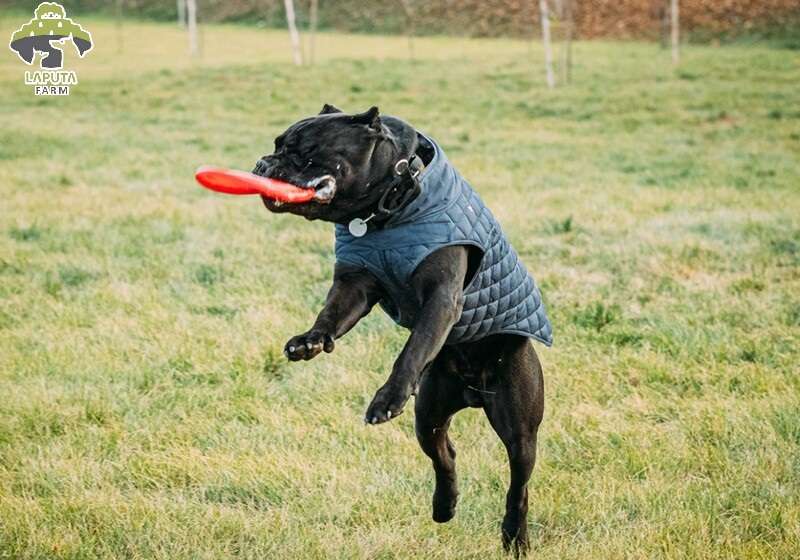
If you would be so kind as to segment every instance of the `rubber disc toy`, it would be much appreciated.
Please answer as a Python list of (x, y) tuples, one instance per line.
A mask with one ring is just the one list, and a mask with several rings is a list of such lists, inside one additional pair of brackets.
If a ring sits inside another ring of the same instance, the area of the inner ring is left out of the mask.
[(203, 186), (214, 191), (227, 194), (242, 195), (249, 195), (260, 194), (277, 201), (292, 203), (300, 203), (309, 201), (315, 196), (315, 190), (311, 188), (302, 188), (287, 182), (258, 176), (248, 172), (205, 166), (196, 171), (195, 178)]

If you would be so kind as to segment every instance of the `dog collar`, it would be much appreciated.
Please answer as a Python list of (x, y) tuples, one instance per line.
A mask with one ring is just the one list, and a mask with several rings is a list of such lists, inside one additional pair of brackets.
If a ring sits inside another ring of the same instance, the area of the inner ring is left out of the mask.
[[(379, 200), (377, 212), (373, 212), (366, 218), (355, 217), (348, 224), (348, 231), (355, 237), (362, 237), (368, 232), (370, 220), (379, 216), (387, 218), (401, 209), (417, 195), (421, 189), (418, 178), (424, 168), (421, 158), (414, 153), (408, 158), (404, 158), (397, 161), (394, 166), (394, 177), (399, 178), (392, 186), (385, 191)], [(395, 198), (390, 202), (388, 201), (391, 197)]]

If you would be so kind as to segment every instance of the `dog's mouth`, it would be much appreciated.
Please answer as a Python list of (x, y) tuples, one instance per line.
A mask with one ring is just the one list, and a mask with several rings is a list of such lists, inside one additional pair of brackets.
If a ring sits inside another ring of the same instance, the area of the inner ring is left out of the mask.
[(312, 201), (322, 204), (329, 204), (333, 199), (336, 193), (337, 184), (335, 178), (331, 175), (327, 174), (312, 179), (306, 182), (303, 188), (308, 188), (316, 190)]
[(321, 204), (330, 204), (336, 193), (337, 185), (335, 177), (329, 173), (308, 179), (292, 178), (285, 173), (277, 170), (263, 159), (260, 159), (257, 163), (253, 171), (256, 175), (288, 182), (302, 189), (310, 189), (314, 191), (314, 196), (310, 201), (304, 202), (285, 202), (269, 199), (270, 205), (276, 208), (280, 207), (284, 205), (291, 206), (300, 206), (314, 203)]
[(325, 205), (331, 203), (336, 193), (336, 181), (334, 177), (330, 175), (323, 175), (304, 182), (292, 182), (292, 184), (301, 188), (314, 190), (314, 196), (310, 201), (304, 202), (287, 202), (271, 199), (269, 201), (272, 206), (279, 208), (284, 205), (291, 206), (301, 206), (315, 203)]

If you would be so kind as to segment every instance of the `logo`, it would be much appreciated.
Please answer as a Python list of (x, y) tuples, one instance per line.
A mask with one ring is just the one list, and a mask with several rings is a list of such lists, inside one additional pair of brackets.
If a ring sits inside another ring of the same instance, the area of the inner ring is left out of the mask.
[(43, 2), (35, 9), (33, 18), (13, 33), (9, 45), (10, 49), (17, 54), (22, 61), (29, 65), (33, 65), (37, 52), (41, 55), (39, 59), (40, 71), (25, 71), (25, 84), (34, 86), (34, 94), (39, 95), (69, 95), (69, 87), (78, 83), (76, 71), (63, 71), (64, 54), (62, 48), (68, 41), (72, 43), (81, 58), (94, 47), (91, 34), (71, 19), (66, 17), (66, 12), (62, 5), (54, 2)]

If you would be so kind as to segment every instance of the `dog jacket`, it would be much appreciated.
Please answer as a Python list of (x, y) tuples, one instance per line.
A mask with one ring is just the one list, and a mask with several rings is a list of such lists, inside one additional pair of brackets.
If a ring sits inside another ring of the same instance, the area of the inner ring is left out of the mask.
[(361, 237), (354, 237), (345, 225), (337, 224), (335, 249), (336, 261), (367, 270), (376, 277), (389, 296), (379, 303), (395, 322), (404, 327), (411, 329), (413, 318), (404, 316), (398, 303), (416, 298), (409, 281), (417, 266), (432, 252), (443, 247), (455, 245), (476, 246), (483, 254), (480, 265), (464, 290), (462, 315), (447, 337), (446, 344), (455, 344), (477, 340), (492, 334), (509, 333), (531, 337), (549, 346), (552, 342), (552, 332), (539, 289), (505, 236), (499, 224), (477, 194), (449, 162), (440, 146), (426, 137), (435, 150), (434, 157), (419, 177), (421, 192), (415, 199), (388, 219), (382, 228), (371, 228)]

